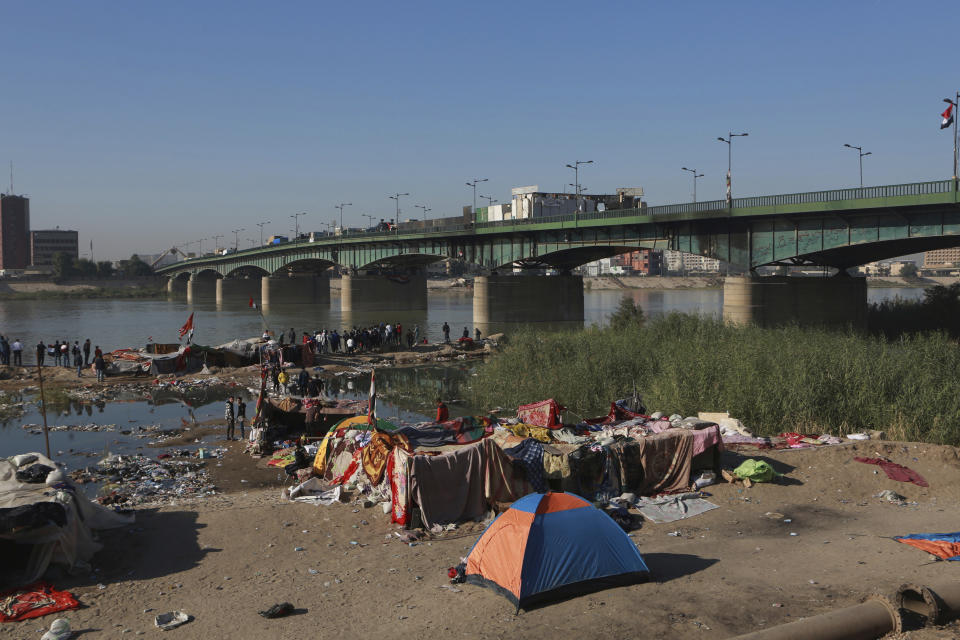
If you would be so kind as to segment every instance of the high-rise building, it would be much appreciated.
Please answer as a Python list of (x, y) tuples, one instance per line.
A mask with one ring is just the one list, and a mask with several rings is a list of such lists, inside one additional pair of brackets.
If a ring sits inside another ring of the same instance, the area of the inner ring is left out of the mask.
[(632, 273), (646, 275), (661, 275), (663, 263), (663, 252), (659, 250), (641, 249), (636, 251), (628, 253), (615, 255), (611, 259), (611, 266), (618, 266), (623, 268), (625, 274)]
[(29, 212), (29, 199), (22, 196), (0, 194), (0, 269), (24, 269), (30, 264), (30, 250), (29, 231), (30, 227)]
[(36, 266), (52, 265), (54, 256), (59, 253), (63, 253), (74, 259), (79, 258), (78, 232), (74, 230), (62, 230), (58, 228), (50, 230), (36, 230), (30, 232), (30, 245), (31, 265)]
[(719, 260), (695, 254), (691, 254), (677, 251), (666, 250), (664, 253), (664, 262), (668, 271), (676, 273), (718, 273), (720, 270), (720, 262)]
[(950, 248), (942, 249), (928, 251), (924, 253), (923, 266), (928, 268), (960, 266), (960, 247), (954, 247)]

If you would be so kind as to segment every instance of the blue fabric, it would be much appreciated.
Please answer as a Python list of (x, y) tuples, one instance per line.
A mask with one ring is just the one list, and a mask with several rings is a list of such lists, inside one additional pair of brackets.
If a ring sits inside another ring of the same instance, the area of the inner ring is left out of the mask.
[(951, 533), (939, 533), (911, 534), (898, 537), (904, 539), (914, 539), (960, 543), (960, 532), (955, 532)]
[[(521, 599), (577, 582), (635, 572), (649, 572), (633, 542), (609, 516), (591, 505), (552, 513), (536, 515), (527, 540), (523, 562), (520, 595)], [(527, 496), (517, 503), (532, 497)]]
[(543, 493), (532, 493), (516, 501), (511, 505), (510, 509), (518, 510), (529, 513), (535, 513), (544, 495)]
[(548, 488), (544, 478), (543, 457), (544, 452), (542, 444), (534, 438), (527, 438), (515, 447), (504, 449), (504, 453), (524, 467), (528, 481), (533, 489), (539, 493), (545, 493)]

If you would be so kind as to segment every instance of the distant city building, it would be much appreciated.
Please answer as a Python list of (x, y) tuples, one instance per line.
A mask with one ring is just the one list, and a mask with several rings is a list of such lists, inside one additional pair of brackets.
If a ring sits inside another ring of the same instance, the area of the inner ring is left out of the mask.
[(637, 275), (654, 276), (661, 275), (663, 266), (663, 252), (659, 250), (642, 249), (629, 253), (621, 254), (614, 256), (610, 259), (611, 268), (621, 267), (624, 275)]
[(698, 255), (676, 251), (666, 250), (663, 258), (667, 271), (674, 273), (718, 273), (720, 270), (720, 261), (716, 259)]
[(923, 265), (926, 268), (948, 267), (960, 266), (960, 247), (955, 247), (951, 248), (941, 249), (924, 252)]
[(29, 230), (30, 226), (29, 211), (29, 199), (21, 196), (0, 194), (0, 269), (26, 269), (30, 263), (30, 247)]
[(74, 230), (62, 230), (58, 228), (49, 230), (35, 230), (30, 232), (30, 245), (31, 265), (36, 266), (52, 265), (56, 254), (63, 253), (74, 259), (79, 258), (78, 232)]
[[(556, 193), (540, 192), (538, 186), (520, 187), (512, 189), (512, 202), (476, 208), (476, 222), (480, 223), (532, 218), (553, 217), (577, 214), (578, 203), (580, 213), (588, 213), (616, 209), (644, 208), (647, 204), (642, 201), (643, 188), (619, 188), (615, 194), (594, 194), (580, 193), (579, 200), (575, 193)], [(466, 207), (465, 214), (470, 210)]]
[(868, 276), (886, 276), (890, 275), (890, 264), (886, 262), (871, 262), (857, 268), (858, 273)]

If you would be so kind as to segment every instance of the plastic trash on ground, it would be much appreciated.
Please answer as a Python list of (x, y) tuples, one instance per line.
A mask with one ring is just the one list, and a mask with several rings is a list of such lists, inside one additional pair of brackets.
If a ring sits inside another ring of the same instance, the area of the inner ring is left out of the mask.
[(169, 630), (180, 626), (189, 622), (192, 618), (183, 611), (177, 610), (178, 611), (169, 612), (157, 615), (155, 619), (155, 625), (163, 630)]

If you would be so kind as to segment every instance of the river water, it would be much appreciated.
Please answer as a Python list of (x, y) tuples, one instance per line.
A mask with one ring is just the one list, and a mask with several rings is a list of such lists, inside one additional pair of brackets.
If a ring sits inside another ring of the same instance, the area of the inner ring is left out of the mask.
[[(178, 331), (192, 311), (195, 315), (195, 342), (208, 345), (222, 344), (236, 338), (261, 335), (265, 322), (269, 328), (301, 331), (350, 326), (365, 326), (381, 322), (400, 323), (409, 329), (419, 324), (422, 336), (438, 341), (444, 321), (450, 324), (454, 338), (467, 326), (472, 334), (472, 293), (468, 291), (430, 291), (427, 311), (382, 313), (355, 313), (346, 318), (341, 314), (338, 297), (332, 297), (329, 304), (273, 304), (262, 317), (242, 300), (217, 306), (213, 300), (188, 303), (182, 298), (151, 300), (78, 299), (74, 300), (23, 300), (0, 302), (0, 334), (23, 341), (25, 363), (33, 363), (32, 347), (41, 339), (48, 343), (57, 340), (82, 341), (87, 338), (106, 350), (143, 346), (149, 341), (164, 343), (178, 342)], [(624, 296), (629, 296), (643, 308), (648, 317), (675, 311), (716, 315), (721, 314), (723, 294), (721, 289), (681, 289), (675, 290), (622, 289), (584, 291), (585, 325), (604, 325)], [(873, 302), (898, 297), (909, 299), (922, 298), (923, 288), (869, 288), (868, 301)]]

